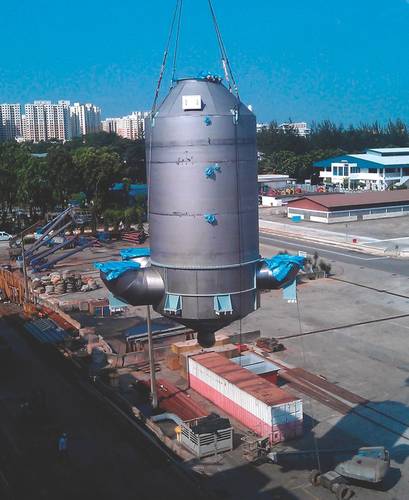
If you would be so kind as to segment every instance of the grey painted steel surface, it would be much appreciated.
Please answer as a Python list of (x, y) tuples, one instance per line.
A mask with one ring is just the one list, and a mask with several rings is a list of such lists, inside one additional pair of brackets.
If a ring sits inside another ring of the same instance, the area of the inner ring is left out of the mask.
[[(259, 295), (257, 291), (257, 272), (261, 265), (259, 253), (256, 133), (256, 119), (253, 113), (220, 83), (202, 79), (185, 79), (177, 82), (159, 107), (154, 117), (146, 120), (146, 150), (148, 169), (151, 266), (140, 270), (128, 271), (115, 280), (109, 281), (102, 275), (104, 282), (114, 295), (134, 305), (152, 304), (156, 311), (197, 331), (199, 343), (203, 346), (211, 346), (214, 342), (214, 332), (235, 320), (242, 318), (259, 307)], [(192, 96), (193, 106), (184, 106), (185, 96)], [(209, 214), (216, 219), (211, 224), (205, 219)], [(207, 175), (208, 168), (214, 168), (213, 175)], [(170, 298), (174, 307), (169, 307)]]
[[(259, 307), (256, 286), (256, 268), (259, 261), (256, 132), (256, 119), (252, 112), (221, 84), (199, 79), (186, 79), (178, 82), (159, 107), (152, 122), (148, 119), (146, 125), (146, 139), (149, 187), (149, 215), (152, 268), (161, 273), (166, 293), (154, 309), (165, 316), (173, 316), (164, 310), (167, 293), (180, 295), (182, 304), (181, 313), (173, 319), (197, 330), (202, 339), (232, 321), (245, 316)], [(215, 314), (214, 297), (221, 294), (231, 294), (232, 314)], [(201, 109), (184, 111), (182, 104), (183, 96), (195, 96), (201, 96)], [(220, 168), (211, 178), (205, 175), (206, 168), (216, 165)], [(205, 214), (214, 214), (217, 222), (211, 225), (205, 219)]]

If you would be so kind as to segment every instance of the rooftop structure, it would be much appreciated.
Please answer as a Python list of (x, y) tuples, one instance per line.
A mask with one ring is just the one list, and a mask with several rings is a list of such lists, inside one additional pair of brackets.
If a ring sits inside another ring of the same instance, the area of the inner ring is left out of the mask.
[(364, 192), (349, 194), (335, 194), (316, 196), (311, 197), (307, 196), (293, 200), (288, 202), (288, 217), (298, 216), (304, 219), (319, 222), (338, 222), (399, 216), (402, 215), (409, 215), (409, 190), (396, 190), (394, 191)]
[(192, 356), (192, 360), (206, 368), (237, 387), (243, 391), (269, 406), (287, 403), (297, 400), (295, 396), (291, 395), (283, 390), (260, 377), (256, 374), (240, 366), (236, 363), (214, 352)]
[(286, 122), (286, 123), (279, 124), (278, 129), (287, 132), (289, 131), (296, 134), (297, 135), (303, 137), (305, 137), (309, 135), (311, 131), (306, 122)]
[(390, 186), (396, 184), (402, 184), (409, 181), (409, 148), (376, 148), (372, 149), (368, 149), (365, 153), (344, 155), (315, 162), (313, 166), (320, 169), (319, 176), (325, 184), (336, 184), (353, 189), (358, 188), (384, 190)]

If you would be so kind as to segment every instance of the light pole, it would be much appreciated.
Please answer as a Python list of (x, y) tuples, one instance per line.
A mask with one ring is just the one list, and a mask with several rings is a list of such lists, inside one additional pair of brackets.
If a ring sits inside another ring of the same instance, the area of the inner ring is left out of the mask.
[(157, 392), (155, 370), (155, 366), (153, 346), (152, 329), (151, 314), (150, 309), (150, 305), (147, 305), (147, 326), (148, 340), (149, 360), (151, 379), (152, 407), (157, 409), (158, 403)]
[(345, 242), (349, 241), (348, 240), (348, 224), (345, 224)]
[(27, 273), (26, 262), (25, 252), (24, 241), (24, 235), (22, 235), (21, 243), (22, 251), (22, 264), (23, 268), (24, 286), (24, 294), (23, 303), (25, 304), (29, 303), (28, 279)]

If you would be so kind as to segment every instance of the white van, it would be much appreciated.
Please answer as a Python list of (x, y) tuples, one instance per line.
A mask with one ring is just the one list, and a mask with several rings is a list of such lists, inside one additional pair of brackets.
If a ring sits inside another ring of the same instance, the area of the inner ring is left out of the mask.
[(10, 234), (4, 231), (0, 231), (0, 241), (7, 241), (11, 239), (13, 237)]

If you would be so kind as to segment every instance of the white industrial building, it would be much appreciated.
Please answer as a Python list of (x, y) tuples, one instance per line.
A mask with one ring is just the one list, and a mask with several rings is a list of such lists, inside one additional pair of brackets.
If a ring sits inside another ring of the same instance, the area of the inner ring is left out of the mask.
[(324, 184), (337, 185), (350, 189), (383, 190), (388, 188), (392, 185), (398, 186), (409, 182), (409, 147), (402, 148), (390, 148), (368, 149), (364, 154), (351, 154), (330, 158), (314, 163), (314, 167), (319, 168), (319, 176)]

